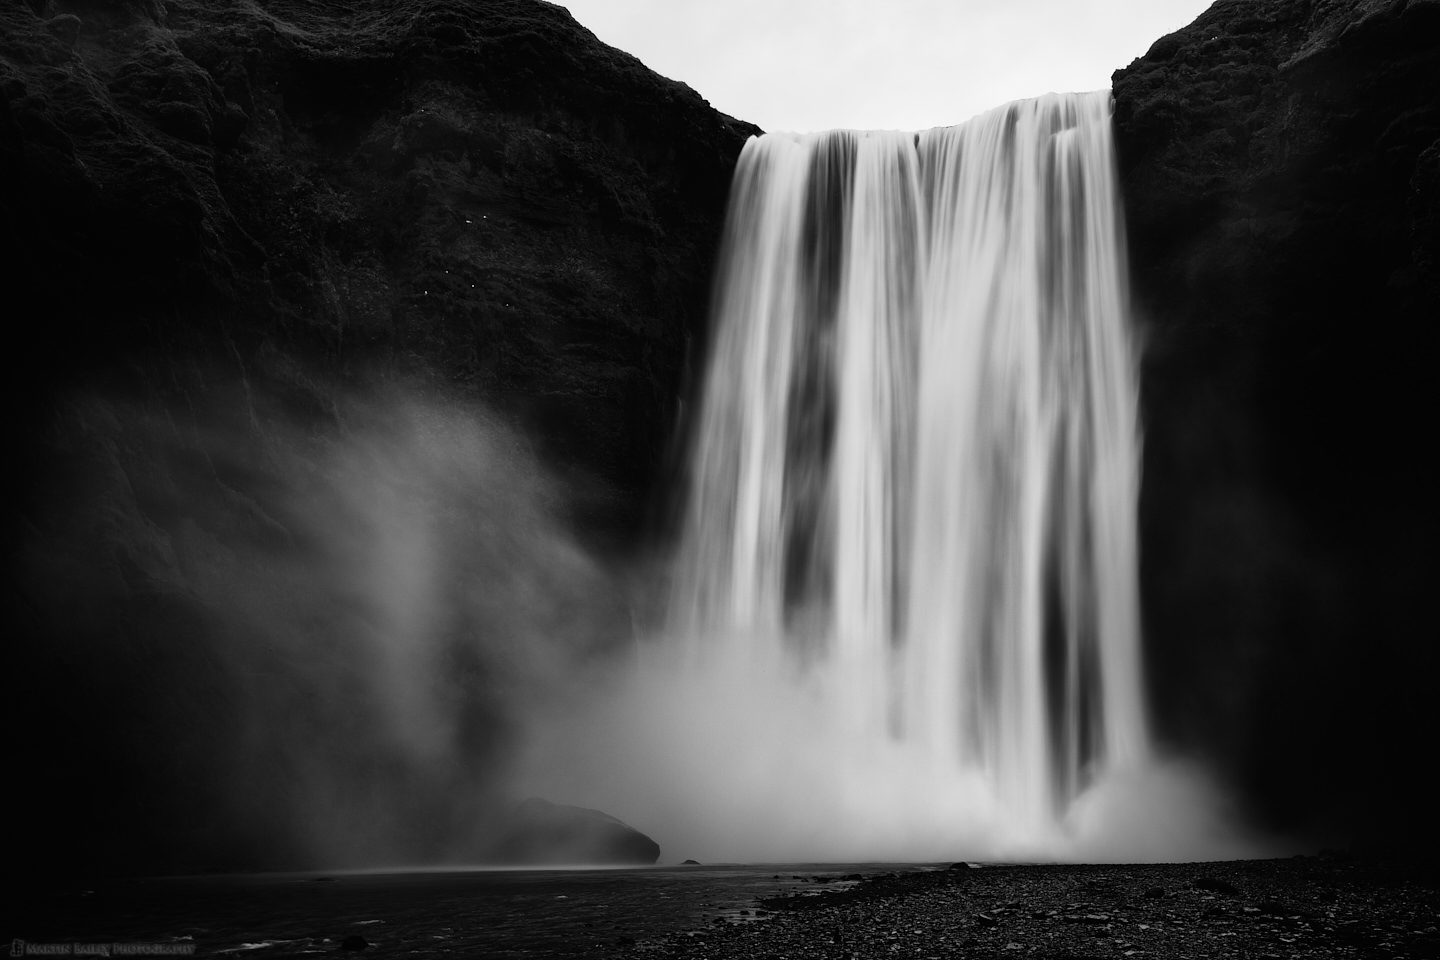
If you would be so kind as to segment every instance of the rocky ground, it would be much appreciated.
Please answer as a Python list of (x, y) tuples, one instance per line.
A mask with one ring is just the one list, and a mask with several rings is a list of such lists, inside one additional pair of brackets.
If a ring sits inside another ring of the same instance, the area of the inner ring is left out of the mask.
[(715, 919), (713, 929), (621, 946), (617, 956), (653, 958), (713, 958), (1030, 957), (1072, 960), (1095, 957), (1215, 958), (1219, 957), (1432, 958), (1440, 955), (1440, 873), (1433, 868), (1328, 855), (1277, 860), (1187, 864), (966, 866), (914, 874), (870, 876), (848, 890), (763, 901), (751, 915)]

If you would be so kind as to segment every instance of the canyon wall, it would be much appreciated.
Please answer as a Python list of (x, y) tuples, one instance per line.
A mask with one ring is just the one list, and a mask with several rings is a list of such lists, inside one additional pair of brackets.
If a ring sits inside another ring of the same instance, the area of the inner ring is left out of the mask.
[(734, 159), (753, 127), (717, 113), (690, 88), (655, 75), (631, 56), (602, 44), (557, 5), (521, 0), (335, 4), (279, 0), (258, 4), (213, 0), (37, 0), (7, 6), (3, 17), (0, 169), (12, 316), (33, 332), (11, 386), (28, 392), (113, 376), (140, 390), (170, 390), (198, 357), (272, 383), (298, 406), (325, 407), (312, 381), (426, 376), (491, 402), (544, 442), (554, 462), (586, 471), (616, 492), (610, 506), (622, 515), (645, 496), (671, 429), (689, 342), (703, 323), (711, 269)]
[(1392, 845), (1436, 834), (1417, 762), (1440, 723), (1433, 691), (1438, 655), (1429, 641), (1437, 482), (1432, 446), (1440, 264), (1440, 2), (1344, 0), (1222, 0), (1114, 76), (1117, 141), (1126, 203), (1136, 306), (1146, 341), (1143, 372), (1142, 580), (1153, 702), (1171, 742), (1215, 757), (1273, 824)]
[(752, 127), (716, 112), (696, 93), (600, 42), (558, 6), (533, 0), (264, 0), (37, 0), (0, 9), (0, 251), (6, 278), (8, 440), (6, 629), (16, 693), (7, 703), (12, 760), (25, 781), (15, 862), (37, 870), (142, 872), (475, 858), (498, 840), (485, 825), (515, 800), (501, 791), (519, 714), (534, 709), (565, 664), (627, 639), (633, 623), (620, 570), (658, 500), (692, 344), (700, 340), (733, 164)]

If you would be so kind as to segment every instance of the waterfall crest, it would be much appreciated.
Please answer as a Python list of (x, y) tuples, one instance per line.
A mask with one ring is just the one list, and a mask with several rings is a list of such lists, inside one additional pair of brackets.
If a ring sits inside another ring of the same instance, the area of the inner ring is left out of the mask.
[[(696, 423), (668, 630), (697, 670), (731, 669), (782, 684), (830, 736), (824, 762), (847, 769), (855, 783), (903, 767), (925, 784), (964, 779), (1023, 836), (1052, 828), (1090, 782), (1108, 767), (1140, 761), (1149, 750), (1140, 667), (1135, 519), (1138, 487), (1137, 383), (1126, 305), (1125, 261), (1111, 139), (1109, 93), (1099, 92), (1014, 102), (959, 126), (918, 133), (860, 132), (762, 136), (747, 143), (735, 175), (713, 316), (713, 338)], [(974, 791), (945, 800), (963, 820)]]

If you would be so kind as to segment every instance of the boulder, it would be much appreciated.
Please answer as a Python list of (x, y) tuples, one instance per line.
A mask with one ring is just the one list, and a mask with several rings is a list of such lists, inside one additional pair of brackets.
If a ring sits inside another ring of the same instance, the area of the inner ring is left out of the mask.
[(509, 864), (602, 865), (653, 864), (659, 859), (660, 847), (655, 841), (622, 821), (597, 810), (558, 804), (537, 798), (528, 798), (514, 808), (492, 855), (495, 860)]

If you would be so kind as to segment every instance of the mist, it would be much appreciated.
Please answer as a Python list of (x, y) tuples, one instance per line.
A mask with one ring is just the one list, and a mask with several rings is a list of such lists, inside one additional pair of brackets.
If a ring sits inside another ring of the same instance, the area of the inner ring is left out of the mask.
[(843, 702), (772, 645), (739, 659), (722, 637), (678, 636), (661, 615), (669, 588), (665, 549), (644, 560), (606, 556), (576, 532), (574, 507), (596, 492), (558, 481), (518, 430), (485, 407), (415, 384), (357, 393), (302, 380), (289, 389), (234, 379), (184, 404), (87, 392), (71, 398), (49, 429), (55, 455), (39, 469), (15, 570), (29, 635), (16, 652), (29, 683), (12, 704), (17, 755), (33, 788), (24, 798), (34, 830), (22, 855), (42, 871), (82, 862), (121, 872), (493, 863), (513, 804), (528, 796), (603, 810), (656, 839), (665, 862), (1005, 859), (1207, 859), (1265, 849), (1243, 839), (1221, 793), (1195, 769), (1159, 764), (1097, 782), (1046, 835), (1014, 821), (983, 779), (932, 766), (901, 741), (858, 733)]
[(56, 452), (37, 474), (16, 566), (26, 639), (18, 653), (29, 683), (14, 709), (14, 738), (30, 780), (36, 861), (63, 860), (70, 849), (120, 872), (485, 860), (516, 797), (507, 787), (516, 737), (560, 683), (622, 643), (629, 629), (627, 584), (573, 534), (566, 510), (584, 493), (554, 481), (525, 440), (491, 411), (419, 386), (395, 386), (357, 394), (297, 377), (289, 386), (210, 380), (202, 399), (178, 403), (86, 393), (70, 399), (49, 429)]
[(516, 783), (526, 791), (617, 811), (657, 840), (669, 862), (880, 862), (884, 861), (1177, 862), (1287, 855), (1307, 848), (1299, 838), (1269, 836), (1249, 826), (1240, 800), (1194, 760), (1157, 755), (1101, 775), (1044, 830), (1008, 809), (988, 778), (952, 765), (936, 768), (915, 745), (880, 735), (858, 742), (845, 704), (827, 698), (824, 688), (797, 660), (760, 655), (745, 662), (722, 656), (690, 657), (672, 637), (653, 635), (642, 640), (633, 654), (571, 681), (569, 692), (525, 731), (524, 759), (516, 766)]

